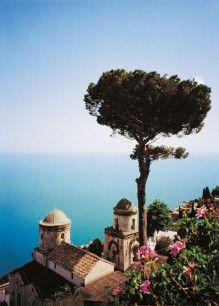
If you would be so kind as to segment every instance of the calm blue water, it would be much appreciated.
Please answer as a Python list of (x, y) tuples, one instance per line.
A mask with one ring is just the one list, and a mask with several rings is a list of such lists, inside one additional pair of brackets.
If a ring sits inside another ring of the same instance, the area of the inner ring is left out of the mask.
[[(0, 276), (7, 273), (31, 260), (31, 253), (34, 247), (38, 246), (38, 233), (39, 229), (38, 222), (44, 218), (50, 211), (56, 208), (62, 210), (72, 221), (71, 241), (76, 245), (86, 243), (97, 237), (103, 239), (104, 228), (112, 225), (112, 218), (113, 208), (121, 198), (127, 197), (137, 206), (136, 186), (135, 179), (138, 175), (138, 169), (136, 161), (132, 161), (127, 154), (73, 154), (71, 155), (0, 155)], [(201, 196), (203, 187), (209, 186), (210, 190), (219, 184), (219, 155), (191, 155), (185, 160), (166, 160), (153, 162), (147, 186), (147, 204), (158, 198), (166, 202), (170, 208), (177, 207), (182, 201), (191, 199)]]

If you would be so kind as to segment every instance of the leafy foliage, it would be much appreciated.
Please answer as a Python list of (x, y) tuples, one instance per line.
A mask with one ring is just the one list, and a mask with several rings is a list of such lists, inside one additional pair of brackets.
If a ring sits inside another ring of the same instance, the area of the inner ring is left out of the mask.
[[(181, 147), (173, 148), (175, 147), (160, 146), (146, 145), (144, 149), (144, 153), (145, 157), (151, 161), (154, 161), (160, 159), (164, 159), (173, 158), (180, 159), (185, 158), (188, 156), (188, 152), (186, 152), (186, 149)], [(133, 152), (130, 156), (133, 160), (137, 159), (138, 150), (138, 146), (136, 146), (133, 151)]]
[(202, 200), (203, 199), (211, 198), (211, 194), (208, 187), (207, 187), (203, 188)]
[(204, 218), (199, 224), (195, 218), (191, 218), (185, 217), (180, 221), (179, 228), (177, 234), (179, 238), (179, 239), (186, 240), (187, 246), (190, 247), (194, 245), (196, 245), (207, 250), (216, 249), (219, 245), (219, 223), (213, 218)]
[(85, 98), (86, 107), (91, 115), (96, 116), (98, 124), (110, 126), (114, 133), (118, 133), (129, 138), (136, 139), (139, 143), (139, 129), (147, 141), (153, 139), (158, 135), (168, 136), (171, 134), (183, 134), (187, 135), (193, 132), (199, 132), (203, 125), (203, 121), (207, 113), (210, 109), (210, 88), (202, 84), (198, 84), (195, 80), (189, 80), (181, 81), (176, 75), (168, 78), (166, 75), (162, 76), (156, 72), (146, 72), (139, 70), (128, 72), (122, 69), (108, 71), (102, 74), (97, 84), (91, 83), (88, 88)]
[(170, 211), (168, 208), (167, 204), (162, 201), (158, 199), (155, 199), (149, 206), (148, 204), (147, 213), (148, 235), (149, 236), (153, 235), (155, 230), (159, 231), (160, 230), (162, 231), (167, 230), (171, 227), (172, 223), (171, 217), (170, 215)]
[[(166, 264), (161, 265), (154, 278), (154, 288), (156, 291), (157, 298), (160, 303), (164, 302), (169, 305), (217, 305), (218, 297), (217, 286), (218, 276), (219, 276), (217, 267), (219, 252), (215, 250), (211, 254), (205, 252), (198, 246), (185, 249), (177, 258), (173, 259)], [(185, 272), (189, 272), (189, 266), (192, 262), (195, 268), (190, 270), (190, 274)]]
[(95, 239), (94, 239), (92, 243), (89, 245), (88, 250), (93, 253), (96, 254), (96, 255), (101, 257), (103, 250), (103, 243), (97, 238)]
[(219, 186), (216, 186), (212, 191), (212, 195), (215, 197), (219, 197)]

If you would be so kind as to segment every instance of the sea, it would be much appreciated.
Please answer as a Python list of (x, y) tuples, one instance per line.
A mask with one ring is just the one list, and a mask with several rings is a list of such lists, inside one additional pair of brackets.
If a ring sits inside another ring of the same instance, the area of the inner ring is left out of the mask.
[[(137, 188), (135, 180), (139, 174), (137, 162), (130, 159), (129, 154), (85, 153), (76, 153), (72, 154), (0, 154), (0, 277), (8, 273), (30, 261), (33, 249), (39, 245), (39, 223), (52, 209), (60, 209), (72, 220), (71, 235), (71, 242), (75, 245), (80, 245), (88, 243), (96, 238), (103, 240), (105, 228), (112, 225), (113, 215), (113, 209), (120, 199), (127, 198), (137, 206)], [(164, 201), (170, 209), (177, 207), (184, 201), (201, 197), (203, 188), (207, 186), (211, 190), (219, 184), (219, 154), (190, 154), (188, 158), (184, 160), (169, 159), (153, 162), (147, 183), (146, 190), (147, 205), (157, 198)]]

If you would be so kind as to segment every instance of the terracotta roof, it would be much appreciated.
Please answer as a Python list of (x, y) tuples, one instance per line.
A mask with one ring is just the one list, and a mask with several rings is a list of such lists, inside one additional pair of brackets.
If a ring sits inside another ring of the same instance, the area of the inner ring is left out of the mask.
[(122, 287), (127, 279), (126, 274), (120, 271), (116, 271), (94, 282), (93, 283), (80, 288), (80, 292), (82, 296), (85, 301), (85, 305), (88, 305), (88, 301), (93, 303), (92, 305), (98, 305), (93, 302), (105, 302), (106, 300), (106, 290), (105, 288), (107, 284), (112, 290), (117, 286)]
[(21, 277), (24, 284), (25, 285), (33, 284), (31, 285), (33, 285), (40, 296), (41, 297), (48, 297), (53, 296), (54, 293), (60, 291), (62, 286), (66, 285), (67, 283), (71, 288), (75, 287), (73, 285), (63, 278), (54, 272), (46, 268), (38, 263), (34, 261), (32, 261), (17, 269), (10, 273), (12, 275), (16, 273), (19, 273)]
[[(84, 305), (102, 305), (100, 306), (106, 305), (106, 285), (110, 287), (112, 292), (117, 286), (122, 287), (123, 287), (125, 283), (128, 279), (127, 274), (126, 272), (132, 269), (132, 267), (136, 264), (133, 264), (125, 273), (121, 271), (116, 271), (99, 279), (92, 283), (80, 288), (80, 292), (84, 300)], [(158, 261), (157, 259), (155, 268), (157, 269), (160, 265), (161, 264), (166, 262), (168, 257), (166, 256), (158, 255)]]
[(48, 257), (48, 261), (49, 260), (55, 263), (65, 269), (80, 277), (81, 278), (85, 278), (97, 263), (99, 261), (103, 261), (108, 263), (109, 264), (113, 264), (85, 250), (65, 242), (63, 242), (53, 250)]

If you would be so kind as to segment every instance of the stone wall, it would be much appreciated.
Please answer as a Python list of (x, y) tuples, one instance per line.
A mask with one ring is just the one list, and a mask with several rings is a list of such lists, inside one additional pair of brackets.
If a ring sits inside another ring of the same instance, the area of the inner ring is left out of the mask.
[(52, 227), (40, 225), (40, 243), (39, 247), (41, 252), (44, 253), (48, 253), (51, 251), (63, 241), (69, 243), (70, 243), (70, 224), (66, 224), (68, 225), (54, 226), (52, 226)]
[(136, 253), (139, 246), (138, 237), (138, 232), (130, 233), (130, 232), (126, 234), (124, 232), (122, 236), (118, 237), (114, 231), (109, 230), (113, 228), (107, 228), (106, 230), (105, 228), (104, 243), (104, 258), (114, 263), (116, 268), (122, 271), (126, 271), (128, 267), (132, 264), (134, 260), (138, 260), (137, 259), (136, 255), (134, 255), (134, 251)]

